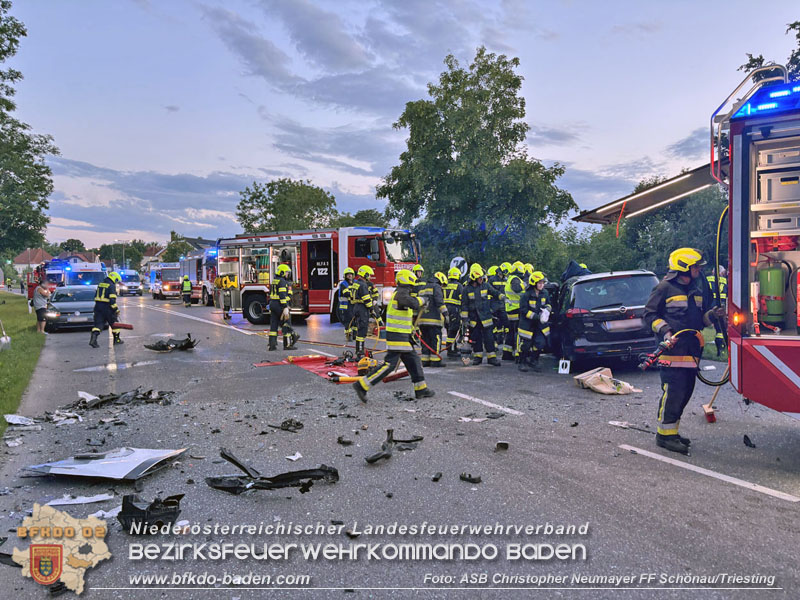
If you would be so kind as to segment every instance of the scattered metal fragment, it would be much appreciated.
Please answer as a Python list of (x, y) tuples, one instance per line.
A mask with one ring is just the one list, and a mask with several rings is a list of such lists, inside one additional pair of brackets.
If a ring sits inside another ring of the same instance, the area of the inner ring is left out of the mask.
[[(18, 568), (21, 566), (13, 561), (11, 553), (0, 552), (0, 564), (4, 564), (10, 566)], [(0, 547), (4, 544), (8, 537), (0, 537)]]
[(481, 476), (473, 476), (470, 474), (464, 473), (460, 473), (460, 480), (470, 483), (476, 484), (481, 483)]
[(282, 421), (280, 425), (276, 425), (268, 424), (268, 426), (272, 428), (295, 433), (299, 432), (299, 430), (303, 429), (304, 425), (301, 421), (292, 418)]
[(22, 432), (39, 431), (43, 431), (43, 426), (36, 424), (38, 425), (32, 425), (10, 426), (7, 428), (7, 432), (13, 433), (14, 432)]
[(122, 525), (125, 532), (133, 535), (132, 527), (136, 524), (143, 524), (160, 526), (175, 523), (180, 513), (180, 502), (184, 494), (173, 495), (163, 499), (157, 497), (151, 502), (144, 501), (137, 494), (123, 495), (121, 511), (117, 514), (117, 519)]
[(580, 424), (577, 421), (572, 423), (571, 422), (570, 427), (576, 427)]
[(302, 454), (298, 451), (293, 455), (284, 457), (287, 459), (294, 462), (302, 458)]
[(96, 440), (91, 439), (87, 439), (87, 445), (90, 446), (96, 447), (103, 446), (105, 443), (105, 438), (101, 438)]
[(751, 440), (747, 434), (746, 433), (743, 437), (743, 441), (746, 446), (750, 448), (756, 448), (756, 446)]
[(58, 596), (67, 592), (68, 588), (66, 587), (65, 583), (59, 580), (55, 583), (48, 586), (48, 590), (49, 596), (54, 597)]
[(501, 412), (487, 412), (486, 414), (486, 418), (489, 419), (497, 419), (505, 417), (505, 413)]
[(87, 477), (94, 477), (121, 480), (135, 480), (150, 474), (159, 468), (165, 465), (168, 460), (173, 459), (182, 454), (187, 449), (146, 449), (123, 447), (104, 452), (79, 454), (63, 460), (24, 467), (22, 476), (65, 475)]
[(464, 416), (463, 416), (459, 418), (459, 422), (474, 422), (479, 423), (488, 420), (487, 418), (475, 418)]
[(345, 531), (345, 533), (349, 538), (354, 539), (359, 537), (360, 533), (355, 532), (350, 529), (349, 529)]
[(15, 438), (9, 438), (4, 440), (6, 445), (9, 447), (14, 448), (12, 447), (17, 447), (23, 444), (23, 441), (21, 437), (17, 437)]
[(509, 449), (509, 442), (505, 441), (497, 441), (495, 451), (504, 451)]
[(191, 333), (187, 333), (187, 337), (183, 339), (179, 339), (171, 338), (167, 340), (159, 340), (153, 344), (144, 344), (145, 348), (159, 352), (171, 352), (174, 350), (179, 350), (184, 351), (193, 349), (200, 341), (191, 337)]
[[(141, 386), (136, 389), (119, 394), (112, 393), (98, 396), (94, 396), (85, 392), (79, 392), (79, 400), (64, 408), (73, 409), (94, 409), (109, 403), (116, 405), (137, 404), (150, 404), (169, 405), (175, 392), (169, 391), (143, 390)], [(75, 417), (79, 417), (78, 415), (73, 413)]]
[(5, 414), (4, 417), (6, 421), (9, 425), (18, 425), (23, 426), (30, 425), (34, 425), (35, 423), (34, 419), (18, 415), (12, 414)]
[(643, 432), (648, 433), (655, 435), (656, 432), (650, 430), (645, 428), (633, 425), (628, 422), (624, 421), (609, 421), (609, 424), (613, 426), (625, 429), (630, 429)]
[(283, 473), (269, 477), (262, 476), (258, 471), (248, 464), (242, 461), (224, 448), (220, 448), (220, 456), (233, 464), (245, 473), (245, 475), (232, 475), (206, 478), (206, 483), (211, 487), (237, 495), (251, 489), (261, 489), (265, 490), (289, 487), (298, 487), (301, 493), (308, 492), (315, 480), (321, 480), (328, 483), (336, 483), (339, 479), (339, 473), (335, 468), (321, 465), (315, 469), (308, 469)]
[(441, 473), (443, 472), (436, 472), (432, 477), (432, 481), (434, 482), (438, 482), (441, 478), (443, 474)]
[(117, 507), (108, 511), (100, 510), (88, 516), (93, 517), (103, 519), (110, 519), (115, 517), (121, 512), (122, 507), (121, 505)]
[(77, 497), (67, 494), (66, 494), (61, 498), (50, 500), (45, 504), (51, 506), (76, 505), (87, 504), (91, 503), (100, 502), (114, 499), (113, 494), (99, 494), (92, 496), (77, 496)]
[(344, 436), (339, 436), (337, 439), (337, 443), (344, 446), (348, 446), (353, 444), (353, 441), (348, 439), (344, 438)]
[(412, 436), (412, 438), (404, 440), (394, 438), (394, 429), (387, 429), (387, 435), (386, 439), (381, 446), (381, 451), (369, 456), (365, 457), (366, 463), (373, 464), (379, 460), (391, 458), (393, 450), (406, 451), (416, 449), (417, 443), (425, 439), (421, 436)]

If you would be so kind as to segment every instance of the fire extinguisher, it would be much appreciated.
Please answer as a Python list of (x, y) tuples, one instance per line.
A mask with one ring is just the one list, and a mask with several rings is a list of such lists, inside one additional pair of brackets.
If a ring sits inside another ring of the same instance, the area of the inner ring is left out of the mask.
[[(780, 328), (785, 327), (786, 313), (783, 303), (791, 281), (792, 267), (785, 261), (767, 257), (767, 266), (758, 270), (758, 279), (760, 291), (760, 318), (763, 323)], [(789, 272), (784, 274), (784, 266)]]

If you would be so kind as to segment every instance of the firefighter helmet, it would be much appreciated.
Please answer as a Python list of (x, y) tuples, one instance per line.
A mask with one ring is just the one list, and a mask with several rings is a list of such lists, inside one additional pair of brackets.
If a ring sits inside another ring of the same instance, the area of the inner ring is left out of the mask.
[(118, 283), (121, 281), (121, 277), (119, 273), (113, 271), (108, 274), (108, 278), (112, 280), (113, 282)]
[(498, 268), (498, 267), (494, 265), (489, 267), (486, 273), (490, 276), (493, 276), (497, 274)]
[(451, 279), (459, 280), (461, 277), (461, 271), (457, 267), (453, 267), (449, 269), (448, 274), (448, 278)]
[(345, 276), (349, 274), (355, 275), (355, 272), (352, 268), (348, 267), (344, 269), (343, 274)]
[(470, 280), (474, 281), (485, 276), (482, 268), (478, 264), (477, 268), (474, 264), (469, 273)]
[(285, 274), (290, 274), (291, 270), (289, 266), (285, 264), (281, 264), (276, 268), (276, 272), (278, 276), (281, 276)]
[(188, 274), (183, 276), (183, 280), (189, 280), (189, 278)]
[(524, 273), (524, 264), (520, 261), (515, 261), (512, 265), (512, 273), (515, 273), (520, 274)]
[(669, 257), (669, 267), (671, 271), (688, 272), (691, 266), (701, 266), (706, 264), (701, 252), (693, 248), (679, 248), (671, 253)]
[(442, 285), (446, 285), (447, 281), (447, 277), (441, 272), (435, 272), (434, 276), (438, 282)]
[(422, 265), (420, 264), (414, 264), (412, 268), (412, 273), (413, 271), (414, 275), (418, 277), (424, 275), (424, 269)]
[(523, 267), (524, 268), (524, 272), (528, 274), (529, 275), (533, 273), (534, 271), (533, 265), (530, 263), (525, 263)]
[(406, 269), (402, 269), (397, 272), (396, 277), (396, 285), (407, 285), (411, 286), (416, 284), (417, 278), (411, 270)]
[(545, 279), (545, 278), (544, 274), (540, 271), (535, 271), (533, 272), (532, 272), (529, 278), (529, 282), (531, 285), (535, 285), (536, 283)]
[(362, 265), (357, 272), (358, 276), (365, 278), (368, 278), (374, 276), (374, 271), (370, 266), (366, 265)]
[(512, 265), (508, 262), (504, 262), (500, 265), (499, 269), (505, 273), (505, 274), (509, 274), (510, 273), (512, 269)]

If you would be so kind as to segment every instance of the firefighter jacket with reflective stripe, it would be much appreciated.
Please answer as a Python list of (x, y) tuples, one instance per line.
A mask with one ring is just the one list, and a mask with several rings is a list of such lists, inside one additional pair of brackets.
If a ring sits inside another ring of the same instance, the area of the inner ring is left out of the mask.
[[(668, 330), (675, 334), (684, 329), (694, 329), (702, 332), (704, 325), (703, 314), (712, 307), (707, 304), (708, 295), (704, 296), (700, 279), (694, 280), (687, 284), (683, 284), (678, 281), (678, 273), (671, 271), (652, 291), (644, 309), (644, 320), (660, 341)], [(678, 358), (689, 356), (700, 357), (702, 353), (702, 345), (696, 336), (689, 334), (683, 334), (678, 339), (674, 347), (661, 357), (664, 363), (670, 362), (671, 357)], [(695, 366), (684, 360), (675, 360), (676, 364), (668, 366)]]
[(95, 309), (108, 306), (114, 311), (118, 310), (117, 303), (116, 305), (117, 293), (115, 283), (110, 278), (106, 277), (97, 287), (96, 294), (94, 299), (95, 303)]
[(340, 283), (338, 287), (338, 304), (340, 309), (345, 310), (349, 309), (351, 284), (347, 282), (344, 278)]
[(548, 292), (544, 289), (538, 292), (538, 296), (535, 286), (530, 286), (521, 297), (520, 302), (520, 315), (529, 320), (538, 320), (542, 310), (545, 309), (552, 311)]
[(192, 284), (190, 280), (183, 280), (182, 285), (182, 293), (185, 294), (190, 294), (192, 291)]
[(492, 324), (492, 314), (490, 306), (490, 299), (499, 297), (500, 293), (493, 287), (486, 283), (477, 284), (473, 282), (465, 288), (462, 298), (461, 313), (462, 319), (468, 319), (472, 322), (480, 322), (487, 327)]
[(404, 285), (399, 285), (394, 293), (387, 308), (386, 319), (386, 335), (387, 351), (392, 352), (414, 352), (410, 342), (414, 327), (413, 318), (413, 313), (421, 307), (423, 302), (418, 296), (412, 296), (412, 287)]
[[(493, 275), (488, 277), (487, 281), (490, 286), (494, 287), (499, 294), (505, 293), (505, 289), (506, 281), (501, 275)], [(490, 298), (490, 306), (493, 313), (504, 309), (504, 302), (494, 297)]]
[[(727, 278), (720, 276), (719, 279), (718, 294), (720, 302), (723, 305), (727, 302)], [(711, 300), (713, 303), (714, 297), (715, 276), (713, 274), (706, 277), (710, 291), (711, 296)]]
[(432, 281), (426, 283), (424, 288), (417, 294), (422, 297), (427, 297), (428, 304), (419, 320), (419, 325), (428, 325), (441, 327), (443, 324), (443, 316), (447, 311), (444, 301), (444, 294), (441, 285), (436, 281)]
[(522, 280), (517, 275), (510, 275), (508, 279), (505, 283), (505, 293), (506, 297), (505, 301), (506, 311), (510, 313), (518, 313), (519, 309), (520, 298), (525, 290)]
[(278, 300), (282, 306), (288, 305), (289, 299), (289, 284), (283, 276), (278, 278), (274, 278), (271, 286), (270, 287), (270, 300)]
[(373, 304), (373, 297), (370, 284), (368, 281), (358, 276), (350, 287), (350, 300), (352, 304), (364, 304), (369, 309), (371, 309)]
[(463, 289), (462, 285), (458, 280), (450, 279), (443, 289), (444, 299), (445, 304), (450, 304), (459, 307), (461, 306)]

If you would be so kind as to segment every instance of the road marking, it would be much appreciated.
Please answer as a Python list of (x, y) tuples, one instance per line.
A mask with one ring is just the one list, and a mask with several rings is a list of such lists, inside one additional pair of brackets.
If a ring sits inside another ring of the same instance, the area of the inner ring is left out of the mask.
[(793, 502), (800, 502), (800, 498), (792, 495), (765, 487), (743, 480), (690, 464), (639, 448), (623, 444), (618, 446), (619, 448), (631, 451), (657, 460), (729, 483), (781, 499)]
[(474, 397), (454, 391), (449, 391), (448, 394), (480, 404), (485, 406), (491, 408), (517, 416), (523, 415), (523, 413), (519, 411), (499, 405)]
[(112, 371), (121, 370), (134, 367), (152, 365), (161, 361), (153, 360), (155, 361), (140, 361), (129, 363), (111, 363), (97, 366), (75, 369), (72, 371), (76, 372), (99, 371), (107, 370)]
[(336, 355), (327, 353), (323, 351), (319, 350), (315, 350), (315, 353), (327, 356), (336, 358)]
[(176, 311), (144, 305), (140, 307), (172, 315), (205, 323), (215, 326), (238, 332), (247, 335), (258, 335), (259, 332), (240, 329), (233, 326), (193, 316), (180, 313)]

